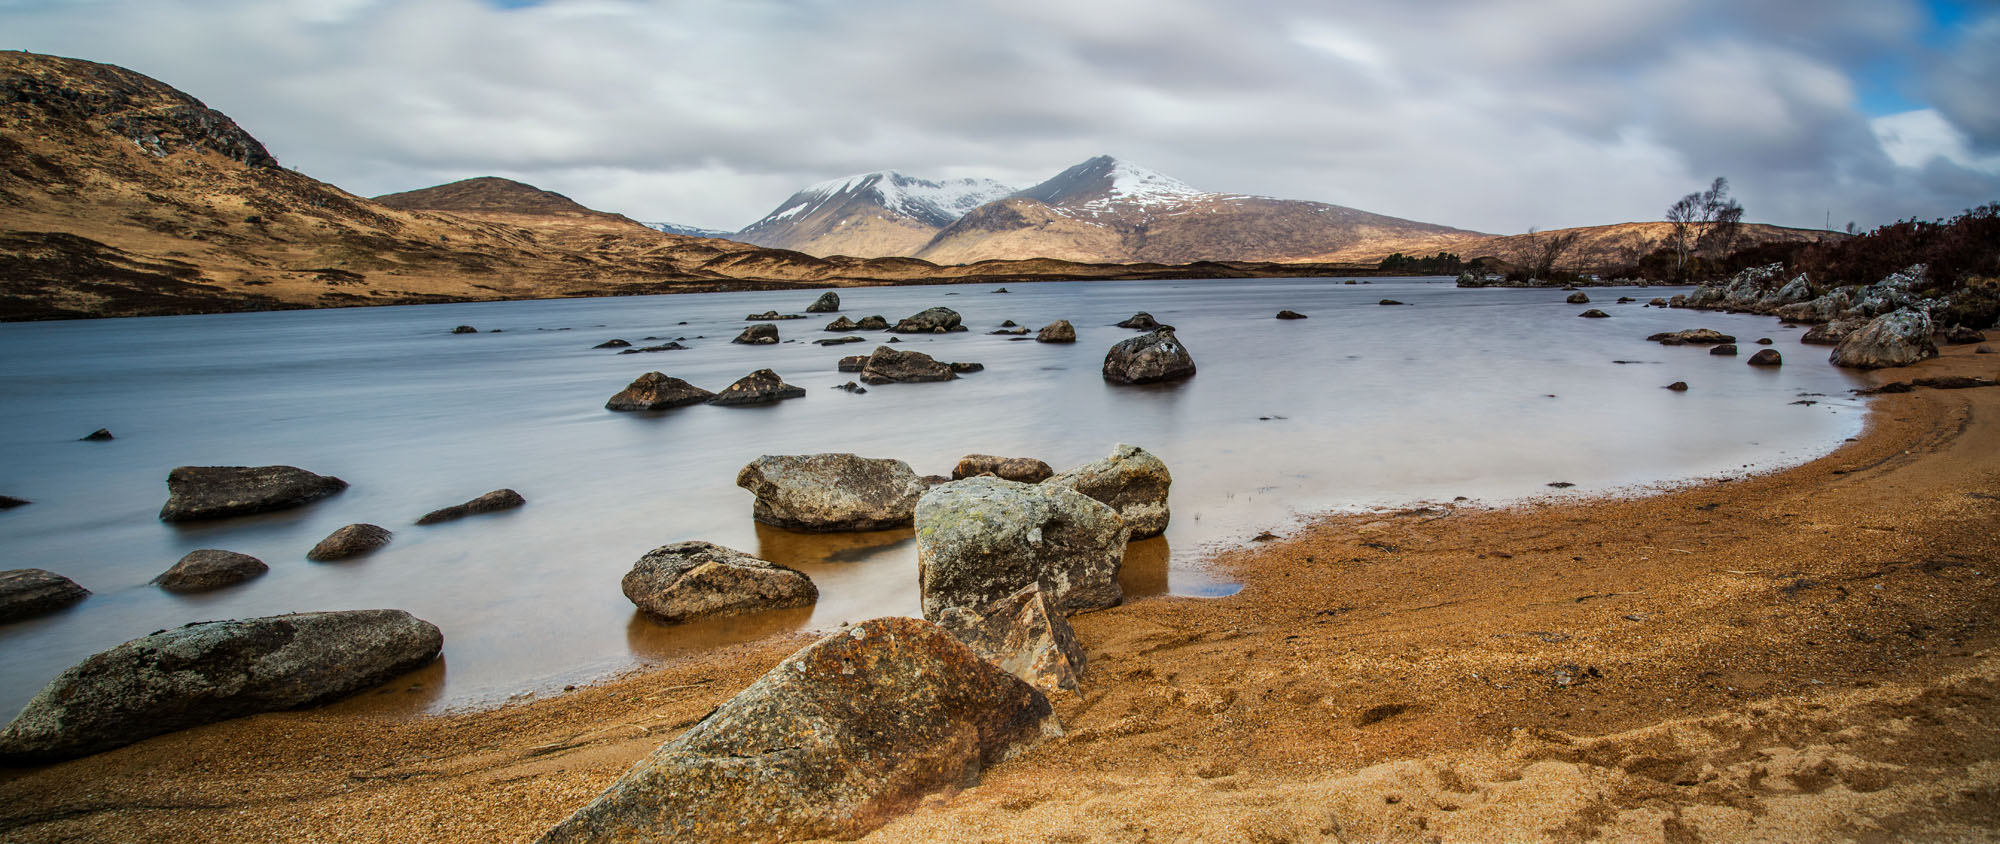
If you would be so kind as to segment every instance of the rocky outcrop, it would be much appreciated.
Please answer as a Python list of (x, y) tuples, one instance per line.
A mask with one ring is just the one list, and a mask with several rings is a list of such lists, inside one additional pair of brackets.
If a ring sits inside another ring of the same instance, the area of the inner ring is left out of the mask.
[(1039, 585), (1063, 614), (1117, 605), (1123, 598), (1117, 577), (1129, 532), (1113, 508), (1056, 483), (1024, 484), (992, 477), (976, 477), (938, 485), (918, 501), (915, 518), (924, 617), (936, 619), (949, 607), (983, 607), (1030, 585)]
[(720, 406), (743, 406), (771, 404), (782, 400), (806, 396), (806, 390), (786, 383), (771, 369), (762, 369), (743, 377), (709, 399), (708, 404)]
[(761, 523), (799, 531), (820, 532), (878, 530), (909, 525), (917, 502), (930, 487), (902, 460), (865, 458), (846, 453), (798, 455), (764, 455), (742, 468), (735, 483), (756, 495), (752, 518)]
[(504, 489), (495, 490), (460, 504), (432, 511), (416, 521), (417, 525), (431, 525), (475, 515), (523, 507), (526, 501), (516, 490)]
[(858, 324), (844, 315), (822, 327), (824, 331), (833, 332), (852, 331), (858, 329)]
[(1588, 304), (1590, 301), (1588, 295), (1580, 291), (1570, 294), (1565, 300), (1567, 304)]
[(63, 576), (44, 570), (31, 568), (0, 571), (0, 624), (43, 615), (70, 605), (88, 596), (90, 591)]
[(1835, 320), (1821, 323), (1806, 331), (1800, 338), (1801, 343), (1817, 345), (1837, 345), (1848, 335), (1859, 329), (1864, 323), (1858, 320)]
[(197, 592), (213, 590), (245, 581), (268, 572), (268, 565), (257, 558), (245, 554), (219, 549), (201, 549), (187, 553), (173, 566), (154, 579), (153, 583), (171, 592)]
[(764, 324), (758, 324), (746, 327), (743, 332), (730, 342), (738, 344), (763, 345), (777, 344), (780, 340), (776, 325)]
[(879, 346), (868, 358), (861, 372), (860, 380), (867, 384), (878, 384), (905, 382), (931, 382), (952, 380), (958, 377), (949, 364), (940, 362), (921, 352), (896, 350), (886, 346)]
[(654, 370), (640, 376), (607, 401), (605, 407), (613, 411), (648, 411), (675, 408), (709, 401), (715, 394), (678, 378), (668, 376)]
[(202, 622), (142, 637), (92, 656), (61, 673), (0, 734), (0, 759), (15, 763), (52, 761), (95, 753), (173, 731), (256, 713), (285, 710), (329, 702), (380, 684), (433, 661), (444, 642), (439, 628), (402, 611), (386, 609), (294, 614), (242, 620)]
[(1904, 366), (1939, 355), (1932, 337), (1933, 326), (1929, 317), (1919, 310), (1906, 309), (1883, 315), (1842, 339), (1829, 356), (1829, 362), (1842, 367), (1868, 369)]
[(1664, 332), (1650, 335), (1647, 340), (1667, 345), (1706, 344), (1735, 343), (1736, 337), (1705, 328), (1699, 328), (1673, 332)]
[(841, 310), (840, 298), (835, 291), (825, 291), (816, 300), (805, 309), (807, 313), (820, 313), (837, 312)]
[(1163, 328), (1116, 343), (1107, 353), (1102, 369), (1103, 377), (1108, 381), (1124, 384), (1142, 384), (1184, 379), (1196, 374), (1196, 367), (1186, 347), (1179, 342), (1172, 329)]
[(1144, 312), (1138, 312), (1123, 321), (1116, 323), (1116, 327), (1144, 330), (1152, 330), (1162, 327), (1150, 313)]
[(334, 531), (312, 548), (307, 554), (308, 559), (321, 562), (342, 560), (371, 553), (388, 544), (393, 536), (392, 532), (380, 526), (366, 523), (348, 524)]
[(729, 548), (702, 541), (686, 541), (659, 547), (641, 557), (621, 581), (622, 591), (641, 611), (670, 623), (810, 605), (818, 599), (818, 589), (804, 573)]
[(348, 486), (343, 480), (288, 466), (236, 467), (223, 466), (215, 467), (184, 466), (173, 469), (168, 476), (169, 498), (160, 513), (160, 520), (172, 522), (212, 519), (293, 508), (338, 493)]
[(1778, 351), (1771, 349), (1761, 349), (1746, 360), (1747, 365), (1765, 367), (1777, 367), (1783, 365), (1782, 356)]
[(1051, 605), (1038, 585), (1030, 585), (998, 601), (977, 608), (951, 607), (941, 613), (937, 623), (983, 658), (1052, 697), (1063, 692), (1078, 694), (1086, 657), (1065, 616)]
[(1037, 333), (1035, 338), (1038, 342), (1049, 343), (1076, 343), (1076, 333), (1072, 324), (1066, 320), (1057, 320), (1040, 329)]
[(1052, 469), (1046, 462), (1034, 458), (1006, 457), (978, 454), (972, 454), (962, 457), (952, 471), (952, 479), (957, 480), (984, 475), (993, 475), (1007, 480), (1030, 484), (1038, 483), (1055, 475)]
[(962, 323), (961, 317), (957, 312), (945, 307), (932, 307), (902, 320), (889, 330), (896, 333), (941, 333), (966, 330)]
[(1137, 446), (1119, 443), (1107, 457), (1080, 465), (1051, 477), (1046, 483), (1064, 486), (1113, 507), (1127, 524), (1133, 539), (1149, 538), (1163, 533), (1171, 519), (1168, 501), (1172, 478), (1165, 463), (1156, 456)]
[(879, 618), (842, 629), (792, 655), (727, 703), (627, 771), (600, 796), (542, 836), (537, 844), (582, 844), (586, 842), (688, 841), (715, 844), (858, 838), (914, 806), (930, 791), (968, 785), (985, 769), (1061, 732), (1046, 695), (988, 662), (933, 623), (907, 618)]

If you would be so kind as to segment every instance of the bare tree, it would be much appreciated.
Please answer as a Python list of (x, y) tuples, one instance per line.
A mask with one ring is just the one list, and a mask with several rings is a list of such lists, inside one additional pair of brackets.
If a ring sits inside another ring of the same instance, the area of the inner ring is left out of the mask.
[(1548, 233), (1534, 242), (1530, 248), (1528, 262), (1532, 278), (1548, 279), (1566, 254), (1573, 248), (1580, 236), (1580, 232), (1575, 230)]
[(1744, 210), (1740, 204), (1729, 196), (1729, 185), (1725, 178), (1718, 176), (1707, 190), (1690, 193), (1677, 201), (1667, 210), (1666, 219), (1671, 225), (1668, 243), (1675, 253), (1677, 275), (1684, 278), (1688, 275), (1690, 262), (1700, 251), (1725, 252), (1733, 246), (1740, 232), (1741, 220)]

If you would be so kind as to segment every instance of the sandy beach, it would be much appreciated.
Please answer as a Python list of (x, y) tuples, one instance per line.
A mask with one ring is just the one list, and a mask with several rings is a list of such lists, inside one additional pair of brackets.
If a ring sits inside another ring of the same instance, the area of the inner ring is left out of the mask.
[[(1148, 598), (1071, 619), (1089, 657), (1083, 695), (1055, 701), (1069, 735), (986, 772), (977, 787), (937, 795), (864, 841), (939, 841), (1988, 841), (2000, 832), (2000, 389), (1922, 390), (1874, 398), (1866, 433), (1829, 456), (1787, 471), (1636, 497), (1481, 509), (1440, 503), (1397, 511), (1337, 516), (1213, 561), (1245, 588), (1228, 599)], [(413, 718), (381, 715), (364, 698), (316, 710), (255, 716), (177, 733), (72, 762), (0, 773), (0, 838), (9, 841), (529, 841), (586, 802), (634, 761), (698, 720), (807, 640), (786, 636), (714, 652), (547, 699), (465, 714)], [(2000, 358), (1955, 345), (1939, 359), (1873, 376), (1879, 383), (1938, 375), (2000, 376)], [(376, 694), (416, 693), (422, 673)]]

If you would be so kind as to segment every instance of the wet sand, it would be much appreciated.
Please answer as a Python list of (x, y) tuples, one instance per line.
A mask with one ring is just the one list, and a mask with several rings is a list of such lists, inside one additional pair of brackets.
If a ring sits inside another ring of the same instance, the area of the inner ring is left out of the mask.
[[(2000, 840), (2000, 389), (1922, 390), (1875, 399), (1866, 434), (1824, 459), (1784, 472), (1635, 498), (1525, 505), (1497, 510), (1434, 506), (1329, 519), (1213, 563), (1245, 586), (1229, 598), (1150, 597), (1072, 619), (1090, 658), (1082, 697), (1057, 701), (1069, 733), (878, 830), (867, 841), (1838, 841)], [(0, 774), (0, 838), (11, 841), (528, 841), (584, 803), (639, 757), (695, 722), (805, 641), (788, 635), (689, 658), (558, 697), (465, 714), (413, 718), (384, 715), (365, 698), (318, 710), (257, 716), (183, 732), (74, 762)], [(2000, 360), (1956, 346), (1938, 360), (1875, 376), (1882, 381), (1943, 374), (2000, 375)], [(377, 694), (423, 694), (421, 673)]]

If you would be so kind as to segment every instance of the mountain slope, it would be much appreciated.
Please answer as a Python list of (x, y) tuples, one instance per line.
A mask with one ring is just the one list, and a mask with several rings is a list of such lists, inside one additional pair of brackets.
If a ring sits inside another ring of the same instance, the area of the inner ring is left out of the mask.
[[(1577, 238), (1557, 266), (1588, 272), (1636, 266), (1643, 256), (1663, 246), (1673, 226), (1666, 222), (1631, 222), (1617, 224), (1581, 227), (1519, 235), (1497, 236), (1458, 244), (1448, 249), (1468, 261), (1477, 258), (1497, 258), (1510, 264), (1525, 264), (1550, 238), (1575, 233)], [(1843, 233), (1826, 230), (1803, 229), (1745, 222), (1738, 235), (1738, 246), (1768, 243), (1815, 242), (1846, 237)], [(1414, 255), (1419, 253), (1405, 249), (1400, 251)]]
[(667, 222), (640, 222), (643, 226), (665, 234), (718, 239), (735, 239), (736, 232), (684, 225)]
[(896, 256), (913, 254), (940, 229), (981, 204), (1013, 193), (1013, 188), (991, 180), (967, 179), (935, 181), (916, 178), (888, 169), (815, 184), (792, 195), (767, 216), (738, 232), (735, 238), (755, 245), (792, 249), (818, 255)]

